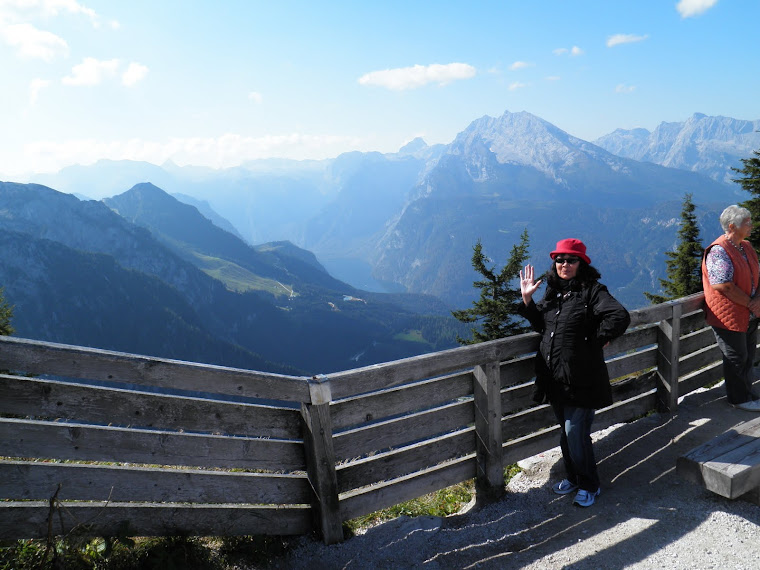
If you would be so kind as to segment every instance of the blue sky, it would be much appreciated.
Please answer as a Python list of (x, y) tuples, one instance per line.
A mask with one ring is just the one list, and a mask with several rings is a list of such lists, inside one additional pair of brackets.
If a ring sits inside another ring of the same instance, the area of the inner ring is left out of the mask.
[(54, 171), (71, 164), (90, 164), (101, 158), (227, 167), (258, 158), (322, 159), (351, 150), (393, 152), (418, 135), (430, 143), (450, 143), (473, 119), (526, 110), (585, 140), (593, 140), (618, 128), (655, 128), (659, 123), (684, 121), (695, 112), (752, 120), (760, 119), (760, 74), (758, 69), (760, 5), (759, 0), (674, 0), (330, 1), (176, 1), (0, 0), (0, 180), (23, 179), (24, 173)]

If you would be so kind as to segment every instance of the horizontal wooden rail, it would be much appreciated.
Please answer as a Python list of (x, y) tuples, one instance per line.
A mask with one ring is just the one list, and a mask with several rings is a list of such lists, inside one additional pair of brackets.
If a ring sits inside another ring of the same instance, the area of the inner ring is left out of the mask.
[(5, 369), (35, 375), (49, 375), (114, 382), (118, 382), (202, 392), (211, 392), (226, 395), (300, 402), (309, 400), (308, 382), (302, 378), (203, 364), (192, 363), (68, 345), (8, 337), (3, 337), (0, 347), (0, 361)]
[(0, 461), (0, 499), (36, 499), (55, 495), (59, 484), (58, 500), (168, 502), (197, 502), (255, 504), (308, 504), (311, 499), (308, 481), (304, 473), (300, 474), (251, 473), (192, 469), (166, 469), (132, 466), (127, 467), (98, 464), (80, 464), (19, 461)]
[(1, 375), (4, 381), (0, 383), (0, 414), (12, 414), (54, 419), (69, 419), (96, 424), (174, 430), (180, 425), (184, 431), (245, 435), (267, 433), (269, 437), (288, 439), (300, 439), (300, 416), (297, 409), (217, 400), (80, 384), (55, 380)]

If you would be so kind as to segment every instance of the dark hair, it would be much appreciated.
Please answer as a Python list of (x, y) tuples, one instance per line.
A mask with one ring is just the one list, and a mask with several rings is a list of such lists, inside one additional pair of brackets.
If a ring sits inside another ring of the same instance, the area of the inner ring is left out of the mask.
[[(581, 259), (579, 262), (579, 266), (576, 275), (575, 280), (584, 285), (589, 285), (597, 281), (602, 277), (598, 270)], [(562, 280), (559, 276), (556, 269), (556, 263), (552, 262), (551, 266), (545, 274), (548, 286), (553, 289), (560, 289)]]

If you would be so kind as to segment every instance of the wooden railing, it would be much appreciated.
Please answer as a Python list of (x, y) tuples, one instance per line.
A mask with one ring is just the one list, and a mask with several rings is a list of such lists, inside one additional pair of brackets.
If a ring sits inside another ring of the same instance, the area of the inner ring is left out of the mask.
[[(504, 492), (503, 467), (558, 445), (557, 429), (550, 407), (532, 403), (533, 355), (539, 338), (533, 333), (312, 378), (285, 376), (6, 337), (0, 338), (0, 385), (0, 539), (39, 538), (76, 532), (102, 536), (303, 534), (317, 529), (328, 544), (343, 540), (342, 522), (474, 478), (478, 502), (495, 500)], [(606, 348), (615, 403), (596, 414), (595, 430), (633, 419), (655, 408), (675, 409), (679, 396), (723, 377), (719, 351), (701, 312), (702, 294), (634, 311), (629, 331)]]

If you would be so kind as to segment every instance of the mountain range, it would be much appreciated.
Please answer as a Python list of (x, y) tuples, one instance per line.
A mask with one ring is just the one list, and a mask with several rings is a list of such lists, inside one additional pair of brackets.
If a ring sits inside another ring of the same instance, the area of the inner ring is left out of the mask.
[[(147, 314), (164, 315), (157, 332), (180, 326), (223, 344), (213, 351), (227, 362), (262, 360), (262, 367), (323, 372), (454, 345), (449, 309), (468, 307), (476, 293), (471, 283), (480, 277), (470, 268), (471, 249), (479, 239), (494, 265), (501, 266), (526, 227), (530, 237), (530, 261), (542, 270), (548, 267), (548, 253), (564, 236), (583, 239), (603, 281), (626, 306), (633, 309), (647, 303), (642, 291), (657, 292), (665, 270), (665, 251), (675, 246), (679, 212), (686, 192), (692, 194), (704, 243), (719, 233), (718, 214), (726, 205), (745, 199), (732, 171), (760, 145), (760, 122), (695, 114), (683, 123), (663, 123), (654, 130), (618, 130), (592, 142), (582, 140), (531, 114), (505, 112), (502, 116), (477, 118), (448, 145), (429, 145), (417, 138), (395, 153), (349, 153), (324, 161), (265, 160), (223, 170), (119, 161), (72, 167), (33, 179), (83, 200), (37, 185), (3, 184), (0, 203), (9, 249), (21, 236), (40, 247), (65, 248), (60, 257), (84, 255), (89, 263), (144, 276), (134, 297), (161, 299)], [(34, 280), (7, 281), (21, 269), (6, 262), (0, 276), (10, 300), (27, 313), (35, 297), (18, 284)], [(43, 326), (45, 339), (63, 339), (50, 316), (57, 309), (50, 303), (47, 322), (16, 323), (20, 332)], [(181, 358), (193, 353), (164, 346), (161, 354)], [(89, 307), (88, 319), (98, 323), (95, 308)], [(49, 273), (53, 282), (72, 277)], [(334, 343), (323, 347), (324, 330)], [(51, 272), (48, 258), (38, 266)], [(178, 298), (162, 302), (171, 291)]]
[(458, 329), (445, 330), (450, 318), (441, 302), (431, 297), (366, 294), (331, 277), (311, 254), (288, 243), (272, 243), (255, 248), (211, 223), (193, 207), (182, 203), (151, 184), (141, 184), (106, 201), (80, 201), (76, 197), (36, 184), (0, 183), (1, 244), (0, 279), (7, 300), (14, 306), (14, 325), (19, 336), (158, 356), (278, 372), (323, 373), (453, 346)]
[(730, 184), (738, 175), (731, 169), (741, 166), (738, 159), (750, 157), (752, 152), (760, 147), (760, 120), (749, 121), (723, 117), (710, 117), (700, 113), (696, 113), (683, 123), (662, 123), (652, 132), (642, 128), (627, 130), (619, 129), (594, 141), (597, 145), (614, 154), (624, 157), (704, 174), (715, 180)]

